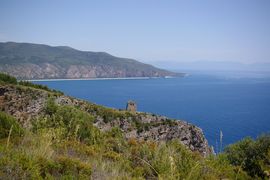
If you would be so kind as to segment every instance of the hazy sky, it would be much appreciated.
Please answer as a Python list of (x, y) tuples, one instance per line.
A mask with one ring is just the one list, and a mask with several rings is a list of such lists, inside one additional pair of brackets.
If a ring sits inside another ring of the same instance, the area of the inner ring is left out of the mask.
[(67, 45), (81, 50), (104, 51), (117, 56), (134, 58), (145, 62), (166, 61), (202, 61), (206, 60), (244, 62), (270, 62), (270, 0), (199, 0), (195, 1), (189, 0), (184, 1), (160, 0), (82, 0), (1, 0), (0, 5), (0, 41), (11, 41), (41, 43), (52, 45)]

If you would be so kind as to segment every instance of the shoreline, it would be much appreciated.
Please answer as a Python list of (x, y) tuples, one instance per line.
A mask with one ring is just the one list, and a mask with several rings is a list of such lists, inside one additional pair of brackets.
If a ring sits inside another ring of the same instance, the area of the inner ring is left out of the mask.
[(61, 79), (38, 79), (22, 80), (23, 81), (38, 82), (47, 81), (77, 81), (81, 80), (79, 81), (92, 80), (142, 80), (162, 78), (167, 78), (165, 77), (121, 77), (117, 78), (77, 78)]

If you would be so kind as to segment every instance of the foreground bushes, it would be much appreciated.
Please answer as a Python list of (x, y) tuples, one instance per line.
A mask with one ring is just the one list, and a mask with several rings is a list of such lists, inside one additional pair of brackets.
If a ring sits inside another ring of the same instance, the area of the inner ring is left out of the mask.
[(7, 138), (2, 138), (0, 142), (0, 178), (11, 179), (39, 179), (43, 178), (50, 179), (57, 179), (61, 178), (66, 179), (100, 179), (104, 178), (113, 179), (128, 179), (132, 178), (139, 179), (221, 179), (227, 178), (232, 179), (248, 179), (249, 177), (239, 167), (230, 165), (226, 155), (220, 155), (215, 157), (203, 158), (198, 154), (190, 151), (177, 141), (172, 141), (160, 143), (152, 142), (138, 141), (135, 139), (126, 140), (120, 129), (114, 128), (106, 132), (102, 132), (93, 126), (93, 118), (87, 114), (76, 109), (66, 106), (60, 106), (48, 103), (48, 106), (56, 106), (47, 112), (54, 112), (50, 115), (48, 114), (41, 118), (34, 124), (32, 132), (26, 131), (23, 136), (12, 136), (10, 140), (10, 145), (6, 146)]
[(268, 135), (263, 135), (258, 138), (254, 140), (250, 138), (246, 138), (243, 140), (237, 143), (233, 144), (229, 146), (225, 149), (225, 153), (229, 161), (232, 165), (242, 167), (251, 177), (256, 178), (265, 178), (270, 177), (270, 134), (266, 134)]
[(100, 131), (95, 127), (93, 125), (94, 117), (89, 114), (85, 112), (70, 106), (59, 106), (54, 103), (53, 99), (49, 99), (46, 106), (45, 110), (46, 116), (33, 121), (33, 126), (32, 131), (36, 132), (40, 129), (46, 128), (57, 129), (61, 129), (60, 138), (76, 139), (85, 143), (90, 144), (95, 144), (101, 141), (102, 136), (100, 135)]
[(18, 124), (16, 119), (9, 115), (5, 113), (0, 111), (0, 138), (7, 138), (10, 132), (12, 137), (13, 136), (18, 136), (22, 135), (24, 131), (19, 124)]
[(42, 144), (33, 147), (28, 144), (23, 143), (24, 139), (23, 138), (19, 145), (13, 145), (13, 148), (6, 148), (0, 145), (0, 152), (2, 157), (0, 159), (0, 178), (9, 179), (44, 179), (42, 178), (51, 179), (59, 178), (66, 179), (90, 179), (92, 171), (91, 165), (82, 161), (78, 159), (65, 156), (48, 156), (51, 151), (40, 153), (33, 149), (34, 147), (40, 150), (43, 148), (49, 148)]
[[(35, 179), (46, 178), (79, 179), (100, 179), (104, 178), (113, 179), (128, 179), (132, 178), (139, 179), (157, 179), (222, 179), (226, 178), (233, 179), (248, 179), (248, 176), (242, 171), (235, 167), (230, 165), (224, 156), (213, 157), (205, 159), (198, 154), (190, 152), (177, 141), (173, 141), (166, 143), (157, 144), (153, 142), (141, 142), (132, 140), (125, 144), (119, 144), (119, 149), (110, 148), (120, 142), (117, 136), (115, 142), (110, 142), (112, 144), (88, 145), (76, 140), (56, 140), (52, 134), (58, 134), (46, 131), (35, 134), (27, 134), (19, 140), (12, 139), (11, 144), (8, 148), (3, 144), (0, 145), (0, 178), (12, 179)], [(110, 137), (107, 133), (103, 136)], [(103, 140), (108, 143), (106, 138)]]

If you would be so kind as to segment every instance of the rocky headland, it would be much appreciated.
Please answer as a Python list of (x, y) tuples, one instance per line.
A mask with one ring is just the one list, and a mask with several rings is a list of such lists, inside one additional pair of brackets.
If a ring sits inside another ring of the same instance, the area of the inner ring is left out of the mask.
[(153, 114), (140, 112), (131, 112), (123, 110), (119, 110), (108, 108), (78, 99), (66, 96), (61, 93), (48, 91), (25, 86), (8, 84), (0, 84), (0, 109), (5, 112), (15, 117), (24, 128), (31, 128), (32, 122), (37, 120), (40, 117), (45, 116), (45, 109), (49, 99), (53, 99), (54, 103), (60, 106), (68, 106), (75, 107), (89, 114), (94, 117), (94, 126), (98, 127), (101, 131), (107, 131), (115, 127), (119, 127), (127, 139), (134, 139), (146, 141), (150, 140), (158, 142), (176, 139), (192, 151), (196, 151), (205, 156), (213, 153), (201, 129), (187, 122), (179, 120), (173, 120), (164, 116), (161, 116)]

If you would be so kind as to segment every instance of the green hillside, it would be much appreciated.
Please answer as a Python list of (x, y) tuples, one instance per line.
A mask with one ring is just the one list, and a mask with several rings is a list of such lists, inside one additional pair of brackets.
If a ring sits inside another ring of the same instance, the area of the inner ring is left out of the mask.
[[(58, 46), (54, 47), (46, 45), (38, 44), (22, 43), (9, 42), (5, 43), (0, 43), (0, 71), (11, 74), (19, 78), (24, 78), (29, 79), (34, 78), (38, 79), (47, 78), (63, 78), (100, 77), (153, 77), (176, 76), (180, 76), (184, 74), (175, 73), (160, 69), (150, 65), (142, 63), (132, 59), (122, 58), (116, 57), (104, 52), (99, 52), (81, 51), (65, 46)], [(19, 68), (23, 69), (24, 68), (28, 69), (28, 73), (23, 71), (18, 72)], [(69, 71), (74, 71), (69, 75)], [(77, 76), (72, 76), (77, 73)]]

